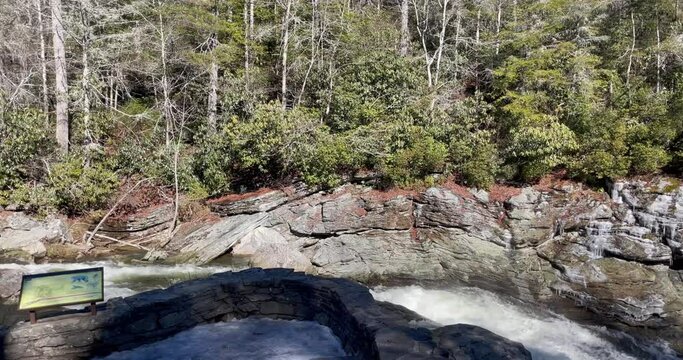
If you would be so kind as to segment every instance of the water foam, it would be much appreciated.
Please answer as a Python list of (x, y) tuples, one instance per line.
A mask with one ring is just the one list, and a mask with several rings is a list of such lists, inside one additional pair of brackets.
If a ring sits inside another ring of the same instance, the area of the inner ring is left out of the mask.
[(260, 359), (279, 360), (303, 360), (346, 356), (340, 341), (330, 329), (314, 322), (261, 319), (245, 319), (198, 326), (167, 339), (131, 350), (114, 353), (104, 358), (104, 360), (145, 360), (149, 359), (182, 360), (186, 359), (201, 360), (217, 359), (244, 360)]
[[(626, 360), (647, 358), (652, 359), (676, 359), (675, 353), (663, 344), (638, 344), (640, 355), (636, 356), (625, 353), (605, 338), (616, 334), (602, 328), (582, 326), (559, 315), (525, 309), (492, 293), (472, 288), (464, 288), (453, 290), (429, 290), (416, 286), (396, 288), (378, 288), (373, 291), (373, 295), (376, 299), (402, 305), (429, 319), (444, 325), (462, 323), (480, 326), (509, 339), (522, 343), (532, 354), (533, 360)], [(617, 334), (625, 340), (636, 342), (625, 334)]]

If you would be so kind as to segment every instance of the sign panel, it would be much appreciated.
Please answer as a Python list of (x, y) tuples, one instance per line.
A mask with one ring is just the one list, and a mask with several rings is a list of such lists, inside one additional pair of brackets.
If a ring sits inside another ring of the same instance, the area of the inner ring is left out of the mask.
[(94, 268), (23, 276), (20, 297), (19, 310), (34, 310), (49, 307), (63, 306), (70, 305), (103, 301), (103, 268)]

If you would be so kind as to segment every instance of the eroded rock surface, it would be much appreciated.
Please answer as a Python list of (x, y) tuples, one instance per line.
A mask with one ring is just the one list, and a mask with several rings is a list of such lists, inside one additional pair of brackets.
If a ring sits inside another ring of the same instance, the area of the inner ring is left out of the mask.
[[(503, 198), (496, 194), (449, 186), (431, 188), (419, 193), (403, 192), (382, 193), (360, 185), (346, 185), (329, 192), (318, 192), (293, 198), (284, 196), (277, 190), (251, 198), (242, 196), (232, 204), (223, 204), (223, 209), (241, 209), (239, 215), (229, 216), (178, 241), (177, 250), (191, 254), (200, 262), (207, 262), (243, 242), (255, 242), (249, 234), (259, 228), (258, 247), (272, 247), (271, 253), (292, 261), (290, 266), (310, 265), (309, 272), (331, 276), (342, 276), (364, 281), (400, 279), (451, 281), (506, 293), (527, 301), (554, 303), (559, 298), (570, 299), (580, 306), (634, 327), (667, 328), (661, 336), (683, 351), (683, 280), (679, 268), (683, 268), (683, 188), (672, 180), (656, 179), (651, 182), (613, 183), (608, 194), (594, 191), (574, 183), (563, 183), (520, 189)], [(274, 266), (279, 260), (268, 261), (268, 257), (250, 245), (250, 254), (263, 266)]]

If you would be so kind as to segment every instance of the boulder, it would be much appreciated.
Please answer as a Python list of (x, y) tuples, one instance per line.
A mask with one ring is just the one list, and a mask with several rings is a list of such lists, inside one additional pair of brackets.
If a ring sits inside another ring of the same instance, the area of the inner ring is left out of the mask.
[(233, 252), (243, 254), (261, 266), (290, 266), (327, 276), (341, 276), (369, 282), (395, 279), (449, 281), (503, 293), (523, 300), (553, 304), (562, 299), (568, 299), (607, 318), (639, 327), (671, 327), (670, 332), (657, 334), (683, 349), (683, 341), (676, 343), (676, 339), (683, 338), (683, 299), (677, 295), (683, 288), (683, 276), (675, 270), (683, 268), (683, 187), (672, 189), (675, 180), (656, 186), (644, 181), (623, 181), (611, 186), (610, 195), (566, 182), (525, 188), (505, 201), (500, 192), (488, 193), (451, 187), (432, 187), (420, 193), (393, 191), (381, 192), (359, 185), (346, 185), (329, 192), (319, 192), (283, 202), (283, 194), (270, 192), (238, 200), (224, 214), (241, 213), (202, 227), (188, 236), (177, 249), (196, 256), (205, 263), (234, 247)]
[(263, 213), (247, 214), (233, 216), (225, 218), (215, 223), (206, 225), (188, 235), (178, 246), (179, 253), (188, 255), (192, 261), (201, 264), (207, 263), (226, 253), (243, 238), (260, 226), (266, 221), (267, 214)]
[(232, 249), (232, 254), (250, 257), (252, 263), (256, 266), (264, 268), (291, 268), (297, 271), (310, 271), (312, 266), (310, 260), (295, 248), (278, 232), (272, 229), (261, 226), (247, 233)]
[(60, 219), (52, 217), (46, 219), (42, 221), (38, 221), (21, 212), (15, 212), (0, 219), (0, 253), (5, 252), (5, 253), (18, 251), (26, 254), (33, 258), (40, 258), (45, 256), (47, 251), (45, 244), (52, 243), (68, 243), (72, 242), (68, 227), (64, 221)]

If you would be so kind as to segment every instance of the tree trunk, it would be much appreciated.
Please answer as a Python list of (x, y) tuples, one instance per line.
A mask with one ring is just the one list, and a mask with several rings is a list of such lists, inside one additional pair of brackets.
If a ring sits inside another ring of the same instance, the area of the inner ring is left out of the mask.
[(215, 60), (214, 54), (212, 54), (212, 60), (210, 66), (210, 89), (208, 99), (208, 125), (212, 132), (216, 132), (217, 118), (217, 104), (218, 70), (218, 66)]
[[(209, 73), (210, 77), (209, 82), (209, 94), (207, 103), (208, 123), (209, 128), (214, 134), (216, 130), (217, 120), (217, 108), (218, 98), (217, 94), (218, 82), (218, 65), (216, 61), (215, 52), (216, 47), (220, 44), (218, 42), (217, 33), (212, 33), (208, 43), (211, 59)], [(219, 15), (218, 6), (220, 2), (216, 1), (214, 12), (214, 16), (217, 21)]]
[(281, 84), (281, 92), (282, 110), (286, 109), (287, 105), (287, 60), (289, 40), (289, 25), (291, 14), (291, 9), (293, 0), (287, 0), (286, 5), (285, 14), (283, 20), (282, 56), (281, 69), (282, 73)]
[[(443, 5), (442, 12), (442, 16), (441, 29), (439, 37), (439, 46), (437, 50), (436, 59), (436, 68), (434, 80), (434, 85), (437, 85), (439, 80), (440, 72), (441, 61), (444, 47), (445, 47), (445, 39), (447, 24), (447, 18), (448, 0), (444, 0)], [(456, 47), (457, 45), (457, 39), (456, 41)], [(459, 28), (457, 31), (459, 32)]]
[(476, 30), (475, 41), (476, 45), (479, 45), (480, 43), (480, 35), (481, 15), (481, 9), (479, 8), (478, 7), (477, 12)]
[(460, 42), (461, 24), (461, 14), (459, 10), (456, 16), (456, 29), (454, 45), (454, 50), (455, 66), (454, 77), (457, 82), (458, 75), (458, 73), (459, 65), (458, 67), (459, 57), (459, 49), (458, 47)]
[(68, 153), (69, 149), (69, 130), (68, 107), (68, 95), (67, 68), (65, 54), (65, 33), (63, 25), (61, 0), (50, 0), (50, 4), (52, 16), (53, 48), (54, 52), (55, 94), (56, 102), (55, 106), (56, 120), (56, 138), (60, 151), (64, 154)]
[(630, 85), (630, 81), (633, 59), (635, 49), (636, 39), (635, 20), (633, 11), (631, 13), (632, 35), (632, 41), (631, 48), (629, 53), (629, 57), (627, 69), (626, 80), (626, 86), (628, 87)]
[(496, 32), (496, 39), (495, 54), (499, 56), (500, 50), (500, 33), (501, 29), (502, 13), (502, 0), (499, 0), (497, 6), (497, 11)]
[(45, 33), (43, 19), (43, 7), (42, 0), (34, 0), (37, 12), (38, 18), (38, 27), (40, 42), (40, 50), (41, 72), (42, 96), (42, 105), (43, 111), (47, 119), (49, 120), (49, 105), (48, 94), (47, 71), (46, 48)]
[(92, 134), (90, 130), (91, 112), (90, 110), (91, 104), (89, 93), (89, 80), (90, 76), (89, 53), (89, 43), (90, 39), (89, 28), (89, 22), (87, 10), (81, 7), (81, 21), (85, 28), (85, 32), (82, 41), (82, 80), (81, 78), (82, 103), (84, 139), (88, 144), (93, 142)]
[[(171, 107), (169, 83), (168, 79), (167, 68), (166, 34), (165, 33), (163, 17), (160, 9), (158, 9), (159, 27), (158, 31), (160, 38), (160, 46), (162, 70), (162, 77), (161, 82), (163, 101), (163, 114), (165, 122), (165, 145), (170, 147), (173, 130), (173, 123)], [(160, 6), (161, 2), (156, 3)]]
[(657, 36), (657, 52), (656, 61), (657, 71), (656, 88), (656, 92), (659, 94), (661, 90), (661, 39), (659, 19), (658, 17), (657, 22), (656, 34)]
[(311, 26), (310, 47), (310, 58), (309, 65), (306, 72), (299, 95), (297, 99), (297, 104), (298, 106), (301, 102), (304, 94), (308, 79), (313, 68), (316, 56), (317, 50), (316, 32), (317, 10), (318, 0), (311, 0), (312, 6)]
[(402, 56), (407, 56), (408, 52), (410, 36), (409, 31), (408, 24), (409, 18), (409, 14), (408, 0), (401, 0), (400, 8), (401, 16), (401, 33), (399, 53)]
[(253, 14), (250, 12), (253, 11), (253, 0), (244, 1), (243, 18), (245, 33), (244, 38), (245, 42), (244, 47), (244, 70), (245, 90), (249, 91), (250, 75), (250, 52), (251, 30), (251, 21), (253, 18)]
[(424, 23), (424, 28), (421, 28), (420, 12), (416, 1), (413, 2), (413, 4), (415, 15), (416, 29), (420, 38), (424, 55), (427, 75), (427, 80), (428, 88), (432, 89), (433, 83), (432, 68), (432, 64), (434, 60), (434, 56), (430, 56), (429, 51), (427, 45), (426, 34), (425, 34), (428, 29), (427, 19), (429, 19), (429, 10), (428, 1), (424, 0), (422, 12), (425, 18), (422, 22)]

